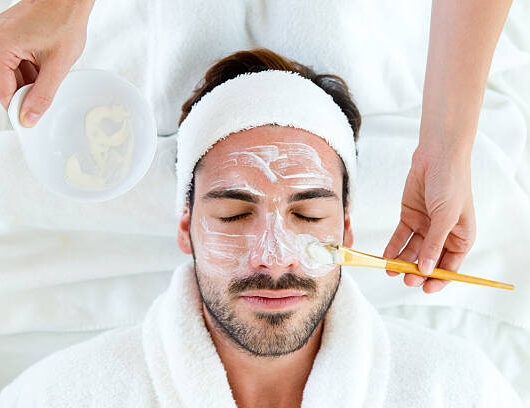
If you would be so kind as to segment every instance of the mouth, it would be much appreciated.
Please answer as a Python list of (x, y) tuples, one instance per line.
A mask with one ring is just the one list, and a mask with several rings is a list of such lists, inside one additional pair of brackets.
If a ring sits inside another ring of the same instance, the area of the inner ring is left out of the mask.
[(307, 293), (303, 291), (293, 290), (256, 290), (252, 291), (246, 292), (240, 297), (253, 308), (264, 310), (280, 310), (300, 304), (307, 299)]

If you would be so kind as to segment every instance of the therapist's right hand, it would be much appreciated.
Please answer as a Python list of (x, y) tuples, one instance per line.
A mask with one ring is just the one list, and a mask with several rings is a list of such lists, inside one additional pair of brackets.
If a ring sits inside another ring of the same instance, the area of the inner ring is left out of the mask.
[(20, 122), (27, 127), (33, 127), (51, 104), (58, 87), (72, 66), (82, 53), (85, 45), (88, 20), (94, 0), (22, 0), (0, 14), (0, 101), (6, 111), (14, 93), (21, 87), (34, 81), (34, 85), (22, 102), (20, 113)]

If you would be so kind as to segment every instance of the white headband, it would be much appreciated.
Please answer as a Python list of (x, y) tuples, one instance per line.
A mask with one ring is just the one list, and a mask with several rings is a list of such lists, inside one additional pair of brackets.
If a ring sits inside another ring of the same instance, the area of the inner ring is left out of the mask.
[(176, 214), (179, 219), (185, 207), (195, 165), (215, 143), (233, 133), (269, 124), (274, 124), (302, 129), (321, 137), (334, 149), (343, 160), (349, 177), (350, 211), (353, 203), (356, 169), (356, 152), (353, 131), (345, 115), (330, 95), (310, 80), (303, 77), (296, 73), (276, 70), (242, 74), (217, 86), (210, 92), (205, 95), (194, 105), (178, 131), (177, 159), (176, 166), (177, 181)]

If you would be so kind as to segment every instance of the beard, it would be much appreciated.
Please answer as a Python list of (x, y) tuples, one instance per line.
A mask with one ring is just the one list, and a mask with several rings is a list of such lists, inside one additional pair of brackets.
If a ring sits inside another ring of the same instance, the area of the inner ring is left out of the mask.
[[(300, 277), (291, 273), (284, 274), (275, 282), (270, 275), (261, 273), (244, 278), (231, 280), (228, 286), (227, 293), (220, 292), (206, 274), (201, 273), (196, 261), (194, 263), (195, 275), (202, 300), (208, 312), (216, 324), (240, 349), (249, 353), (254, 356), (267, 357), (276, 357), (291, 353), (303, 347), (308, 341), (330, 307), (340, 283), (341, 273), (340, 268), (336, 278), (329, 281), (319, 292), (317, 282), (313, 279)], [(301, 307), (294, 311), (276, 312), (254, 312), (250, 321), (239, 316), (236, 311), (235, 301), (245, 290), (268, 290), (291, 289), (304, 290), (307, 294), (307, 300), (311, 306)]]

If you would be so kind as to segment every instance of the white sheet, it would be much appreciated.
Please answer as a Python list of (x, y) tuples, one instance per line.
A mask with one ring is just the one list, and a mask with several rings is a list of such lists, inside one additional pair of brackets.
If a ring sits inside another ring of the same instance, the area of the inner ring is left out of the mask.
[[(126, 407), (183, 407), (196, 408), (211, 407), (236, 408), (226, 372), (202, 317), (202, 301), (194, 274), (193, 262), (177, 266), (169, 288), (155, 301), (141, 324), (130, 328), (114, 330), (92, 340), (54, 354), (31, 368), (0, 393), (0, 405), (13, 408)], [(454, 337), (439, 335), (401, 319), (382, 318), (361, 293), (351, 276), (344, 275), (333, 302), (326, 316), (321, 345), (303, 392), (302, 408), (325, 407), (396, 407), (419, 408), (438, 406), (457, 408), (480, 407), (496, 407), (502, 404), (514, 408), (522, 406), (513, 389), (483, 353)]]
[(479, 347), (490, 359), (513, 386), (528, 407), (530, 400), (530, 379), (528, 375), (530, 371), (530, 336), (528, 330), (509, 324), (479, 313), (456, 307), (434, 306), (399, 305), (394, 307), (380, 308), (379, 312), (386, 316), (394, 316), (407, 319), (440, 332), (452, 334), (464, 338)]
[[(364, 117), (360, 144), (360, 181), (355, 229), (356, 248), (381, 254), (398, 220), (400, 198), (418, 128), (429, 13), (428, 2), (418, 1), (408, 7), (395, 3), (366, 0), (326, 2), (328, 15), (307, 6), (290, 13), (278, 12), (290, 2), (211, 4), (209, 16), (189, 2), (116, 0), (112, 2), (96, 1), (89, 26), (86, 50), (76, 66), (109, 69), (133, 81), (149, 99), (157, 114), (159, 135), (175, 132), (180, 106), (206, 68), (217, 59), (239, 49), (262, 45), (312, 66), (318, 71), (338, 73), (349, 82)], [(174, 137), (160, 138), (157, 155), (149, 173), (135, 189), (120, 198), (106, 203), (84, 205), (59, 198), (41, 188), (28, 172), (13, 132), (0, 132), (0, 314), (1, 334), (10, 336), (25, 332), (94, 330), (122, 326), (140, 319), (147, 306), (165, 284), (163, 276), (183, 259), (176, 246), (173, 200), (175, 181), (173, 167)], [(473, 186), (476, 197), (478, 240), (460, 271), (517, 284), (515, 293), (454, 283), (437, 295), (425, 295), (380, 272), (357, 269), (353, 271), (364, 293), (378, 306), (459, 304), (528, 330), (530, 319), (527, 249), (530, 243), (530, 146), (527, 138), (530, 121), (530, 65), (524, 65), (530, 50), (530, 4), (515, 1), (495, 56), (473, 156)], [(2, 378), (13, 377), (21, 368), (2, 367)], [(116, 290), (117, 281), (129, 284), (127, 294)], [(145, 285), (154, 274), (163, 277), (153, 286)], [(3, 111), (0, 117), (0, 130), (9, 128)], [(324, 29), (334, 30), (331, 36), (323, 35)], [(37, 334), (34, 349), (40, 347)], [(8, 4), (0, 0), (0, 10)]]

